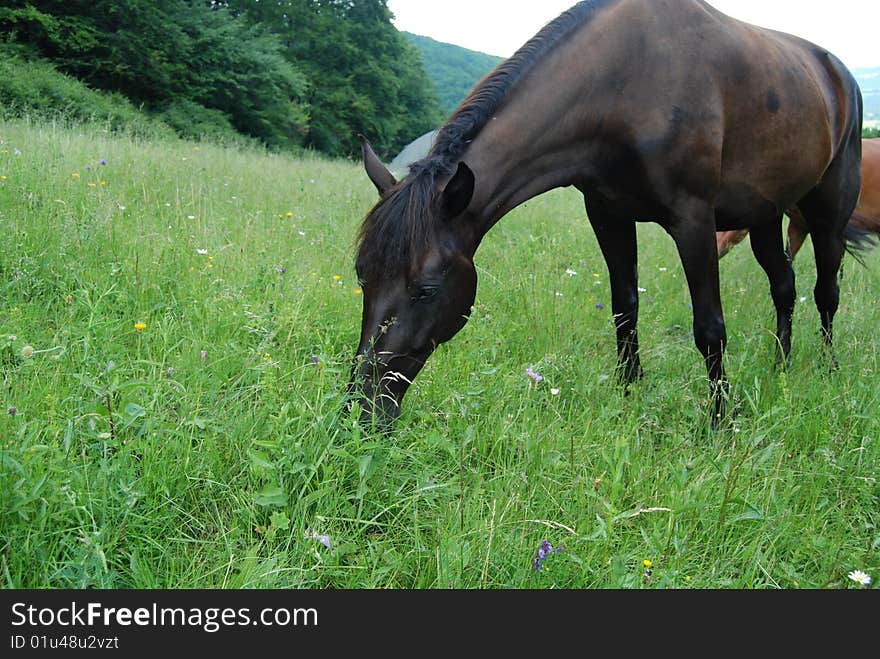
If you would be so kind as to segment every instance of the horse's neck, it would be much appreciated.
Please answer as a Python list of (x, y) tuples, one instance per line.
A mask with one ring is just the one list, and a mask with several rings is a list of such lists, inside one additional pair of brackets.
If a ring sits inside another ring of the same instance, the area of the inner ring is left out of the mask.
[[(494, 115), (474, 138), (462, 160), (475, 172), (475, 193), (469, 210), (486, 232), (503, 216), (517, 206), (534, 197), (552, 189), (576, 184), (592, 175), (591, 168), (600, 145), (595, 138), (600, 125), (606, 124), (614, 109), (614, 99), (592, 97), (584, 90), (601, 89), (606, 79), (618, 76), (615, 72), (627, 64), (612, 40), (596, 39), (588, 24), (569, 40), (543, 58), (513, 90)], [(603, 63), (599, 66), (588, 65), (572, 68), (574, 62)]]

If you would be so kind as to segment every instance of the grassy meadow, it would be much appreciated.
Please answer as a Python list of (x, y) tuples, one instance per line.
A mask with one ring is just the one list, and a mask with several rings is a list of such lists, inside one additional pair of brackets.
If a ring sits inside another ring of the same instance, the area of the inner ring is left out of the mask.
[[(359, 163), (163, 139), (146, 141), (89, 127), (15, 121), (0, 123), (0, 581), (7, 588), (859, 588), (850, 571), (880, 576), (880, 335), (880, 249), (868, 255), (866, 268), (847, 257), (835, 333), (840, 370), (830, 373), (820, 348), (818, 315), (812, 302), (813, 258), (809, 242), (795, 261), (798, 291), (791, 367), (784, 373), (773, 369), (775, 319), (766, 278), (744, 243), (722, 261), (722, 293), (730, 342), (726, 363), (739, 411), (732, 429), (713, 433), (706, 422), (707, 384), (703, 362), (692, 342), (688, 290), (671, 239), (656, 225), (640, 225), (641, 341), (646, 378), (626, 397), (614, 381), (615, 352), (607, 273), (576, 192), (557, 190), (519, 207), (491, 231), (476, 257), (481, 282), (473, 316), (463, 331), (434, 355), (408, 394), (393, 436), (370, 435), (345, 408), (344, 387), (359, 332), (361, 300), (353, 269), (355, 231), (376, 196)], [(535, 570), (536, 553), (545, 539), (555, 548)], [(540, 383), (525, 375), (528, 367), (544, 376)]]

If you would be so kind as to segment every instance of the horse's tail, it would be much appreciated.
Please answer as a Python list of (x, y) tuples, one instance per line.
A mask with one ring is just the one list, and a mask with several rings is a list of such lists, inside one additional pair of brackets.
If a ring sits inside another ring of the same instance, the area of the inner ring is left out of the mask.
[(866, 252), (876, 247), (880, 242), (878, 239), (878, 232), (865, 227), (872, 226), (868, 219), (858, 214), (853, 214), (845, 229), (846, 251), (856, 259), (861, 265), (865, 266), (864, 256)]

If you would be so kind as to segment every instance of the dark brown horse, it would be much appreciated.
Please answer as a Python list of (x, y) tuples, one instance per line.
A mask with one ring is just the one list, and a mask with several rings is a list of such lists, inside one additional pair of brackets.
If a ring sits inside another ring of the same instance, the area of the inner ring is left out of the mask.
[(844, 229), (859, 194), (861, 95), (852, 75), (837, 58), (811, 42), (737, 21), (699, 0), (597, 0), (577, 4), (554, 20), (479, 83), (441, 129), (428, 156), (412, 165), (404, 180), (397, 181), (364, 140), (364, 167), (381, 196), (360, 229), (356, 268), (364, 293), (362, 328), (350, 386), (368, 414), (374, 411), (383, 423), (397, 417), (406, 390), (437, 346), (451, 339), (467, 322), (478, 286), (473, 257), (485, 234), (509, 211), (529, 199), (556, 187), (573, 186), (584, 194), (587, 213), (609, 270), (620, 375), (627, 384), (642, 376), (637, 339), (638, 299), (636, 221), (656, 221), (671, 235), (680, 254), (692, 298), (695, 343), (704, 358), (710, 382), (714, 421), (723, 415), (728, 386), (721, 358), (727, 341), (719, 290), (715, 230), (750, 229), (755, 256), (769, 276), (782, 358), (788, 358), (795, 292), (793, 272), (782, 246), (782, 211), (798, 204), (808, 224), (815, 247), (817, 274), (815, 293), (825, 344), (831, 349), (833, 318), (840, 300), (837, 275), (845, 248)]
[[(852, 241), (860, 244), (866, 248), (871, 246), (877, 241), (870, 238), (880, 235), (880, 138), (862, 139), (861, 182), (861, 190), (857, 205), (848, 223), (847, 231), (852, 237)], [(800, 211), (796, 207), (786, 211), (790, 219), (787, 231), (790, 255), (793, 260), (809, 233), (809, 226)], [(749, 233), (747, 229), (718, 232), (716, 237), (719, 258), (725, 255)]]

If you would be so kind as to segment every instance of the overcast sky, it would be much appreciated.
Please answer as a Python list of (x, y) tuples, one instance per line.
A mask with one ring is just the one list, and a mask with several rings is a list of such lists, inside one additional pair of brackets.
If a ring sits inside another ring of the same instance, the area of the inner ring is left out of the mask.
[[(394, 23), (398, 29), (493, 55), (507, 57), (536, 33), (543, 25), (574, 4), (576, 0), (388, 0), (388, 6), (396, 17)], [(825, 47), (836, 55), (850, 68), (880, 66), (880, 0), (709, 0), (712, 5), (725, 13), (745, 21), (798, 35)]]

